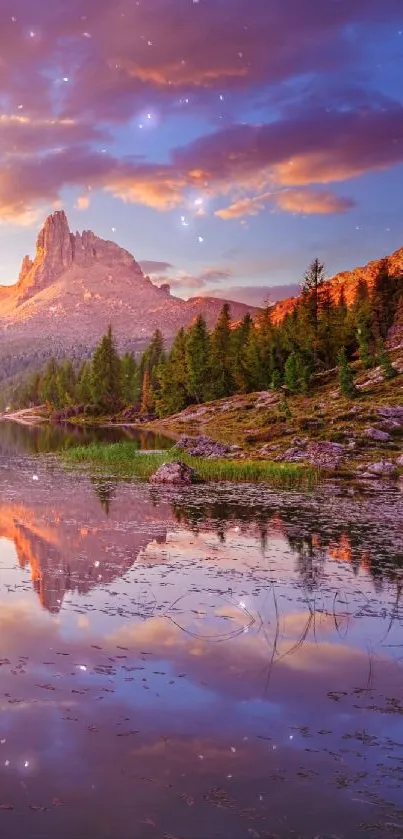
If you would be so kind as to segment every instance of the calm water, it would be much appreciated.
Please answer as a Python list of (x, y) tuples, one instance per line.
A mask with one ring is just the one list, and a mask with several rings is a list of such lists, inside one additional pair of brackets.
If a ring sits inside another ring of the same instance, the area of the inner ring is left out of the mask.
[(164, 493), (141, 483), (122, 483), (64, 472), (54, 458), (34, 457), (28, 452), (54, 450), (55, 444), (33, 441), (28, 430), (18, 428), (18, 444), (0, 425), (0, 836), (6, 839), (110, 839), (286, 839), (327, 837), (384, 839), (403, 836), (403, 537), (403, 495), (397, 490), (369, 490), (365, 496), (327, 487), (305, 496), (257, 487), (216, 486)]

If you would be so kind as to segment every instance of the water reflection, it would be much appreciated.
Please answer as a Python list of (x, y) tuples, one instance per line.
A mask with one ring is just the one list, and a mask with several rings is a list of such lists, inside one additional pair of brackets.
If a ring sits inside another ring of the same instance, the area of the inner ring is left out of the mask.
[(159, 837), (245, 839), (335, 836), (353, 839), (402, 835), (403, 803), (402, 609), (399, 599), (403, 577), (401, 533), (402, 496), (396, 494), (356, 497), (321, 489), (309, 496), (274, 492), (262, 487), (196, 487), (184, 492), (161, 492), (139, 483), (126, 483), (63, 473), (56, 466), (21, 458), (1, 463), (0, 540), (0, 670), (2, 681), (0, 708), (0, 835), (65, 839), (84, 834), (90, 839)]
[(78, 426), (67, 424), (50, 424), (46, 423), (34, 426), (28, 426), (3, 420), (0, 424), (0, 457), (5, 457), (17, 454), (42, 454), (58, 451), (80, 445), (84, 445), (94, 442), (117, 442), (130, 440), (137, 444), (139, 449), (169, 449), (173, 444), (172, 440), (162, 435), (156, 435), (145, 430), (119, 426), (102, 428), (98, 427)]

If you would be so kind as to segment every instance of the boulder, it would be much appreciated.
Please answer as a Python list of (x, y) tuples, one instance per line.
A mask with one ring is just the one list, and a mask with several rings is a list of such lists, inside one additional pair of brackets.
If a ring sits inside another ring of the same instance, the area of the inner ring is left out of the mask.
[(403, 468), (403, 454), (399, 456), (396, 461), (396, 466)]
[(381, 442), (385, 442), (390, 441), (391, 438), (389, 433), (378, 428), (373, 427), (369, 427), (364, 430), (364, 435), (369, 438), (375, 441)]
[(390, 432), (398, 432), (403, 429), (403, 416), (401, 420), (393, 418), (385, 419), (377, 426), (383, 431)]
[(196, 457), (218, 458), (226, 455), (234, 451), (233, 447), (213, 440), (203, 435), (194, 437), (186, 435), (183, 435), (176, 444), (176, 448), (187, 452)]
[(176, 486), (188, 486), (198, 481), (198, 476), (194, 469), (179, 461), (163, 463), (150, 478), (150, 483), (155, 484), (175, 485)]
[(307, 444), (302, 440), (303, 446), (295, 446), (289, 449), (281, 456), (275, 459), (290, 462), (298, 462), (305, 461), (320, 468), (329, 469), (337, 469), (345, 456), (346, 450), (344, 445), (327, 441), (312, 441)]
[(403, 424), (403, 406), (383, 406), (377, 408), (378, 415), (383, 417), (396, 419), (401, 421)]
[(375, 476), (380, 476), (385, 477), (393, 475), (396, 471), (396, 466), (394, 463), (387, 461), (383, 460), (378, 462), (365, 465), (365, 472), (362, 473), (361, 477), (367, 478), (367, 477), (371, 478)]

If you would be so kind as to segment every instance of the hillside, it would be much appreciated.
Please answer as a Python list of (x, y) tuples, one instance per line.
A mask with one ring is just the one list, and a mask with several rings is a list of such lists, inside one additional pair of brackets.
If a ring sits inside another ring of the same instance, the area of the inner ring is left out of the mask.
[[(351, 306), (354, 301), (359, 283), (364, 282), (371, 292), (377, 277), (381, 271), (386, 271), (390, 277), (397, 277), (403, 275), (403, 247), (392, 254), (370, 262), (366, 265), (342, 272), (331, 278), (326, 286), (330, 288), (332, 301), (337, 304), (343, 294), (347, 306)], [(293, 311), (299, 297), (292, 297), (279, 302), (274, 305), (272, 311), (272, 322), (280, 325), (286, 315)]]
[[(158, 287), (145, 275), (132, 255), (114, 242), (103, 240), (90, 231), (72, 234), (65, 213), (61, 210), (48, 217), (38, 237), (35, 259), (24, 257), (18, 281), (15, 285), (0, 287), (0, 364), (3, 368), (2, 378), (9, 376), (30, 365), (38, 367), (51, 352), (58, 356), (70, 354), (73, 348), (80, 357), (94, 347), (111, 322), (120, 348), (144, 347), (156, 328), (161, 328), (168, 343), (181, 326), (188, 326), (199, 314), (203, 314), (210, 326), (214, 324), (224, 301), (219, 299), (198, 297), (186, 301), (171, 294), (168, 286)], [(239, 320), (247, 311), (256, 312), (255, 308), (231, 302), (232, 317)]]
[(359, 362), (355, 363), (356, 382), (359, 393), (356, 399), (350, 400), (341, 395), (336, 370), (315, 375), (310, 395), (288, 395), (286, 412), (281, 394), (268, 391), (237, 395), (201, 405), (193, 405), (177, 415), (146, 424), (148, 428), (171, 434), (177, 438), (184, 434), (196, 437), (202, 435), (225, 444), (235, 444), (241, 448), (236, 457), (248, 457), (285, 462), (307, 462), (325, 469), (335, 470), (343, 474), (370, 477), (386, 477), (403, 472), (403, 340), (396, 341), (391, 356), (398, 375), (393, 379), (385, 379), (379, 366), (367, 371), (363, 370)]

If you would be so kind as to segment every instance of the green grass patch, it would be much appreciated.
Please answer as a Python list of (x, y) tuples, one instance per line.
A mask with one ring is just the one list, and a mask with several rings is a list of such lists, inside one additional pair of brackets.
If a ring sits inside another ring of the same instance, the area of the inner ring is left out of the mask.
[(129, 441), (109, 444), (97, 443), (73, 448), (63, 453), (64, 460), (71, 464), (92, 464), (106, 471), (127, 477), (148, 478), (164, 463), (179, 460), (194, 468), (199, 477), (204, 481), (252, 482), (263, 481), (275, 486), (286, 488), (312, 487), (318, 482), (320, 475), (319, 470), (304, 464), (286, 464), (255, 460), (230, 460), (223, 458), (211, 459), (197, 458), (173, 449), (163, 452), (141, 452)]

